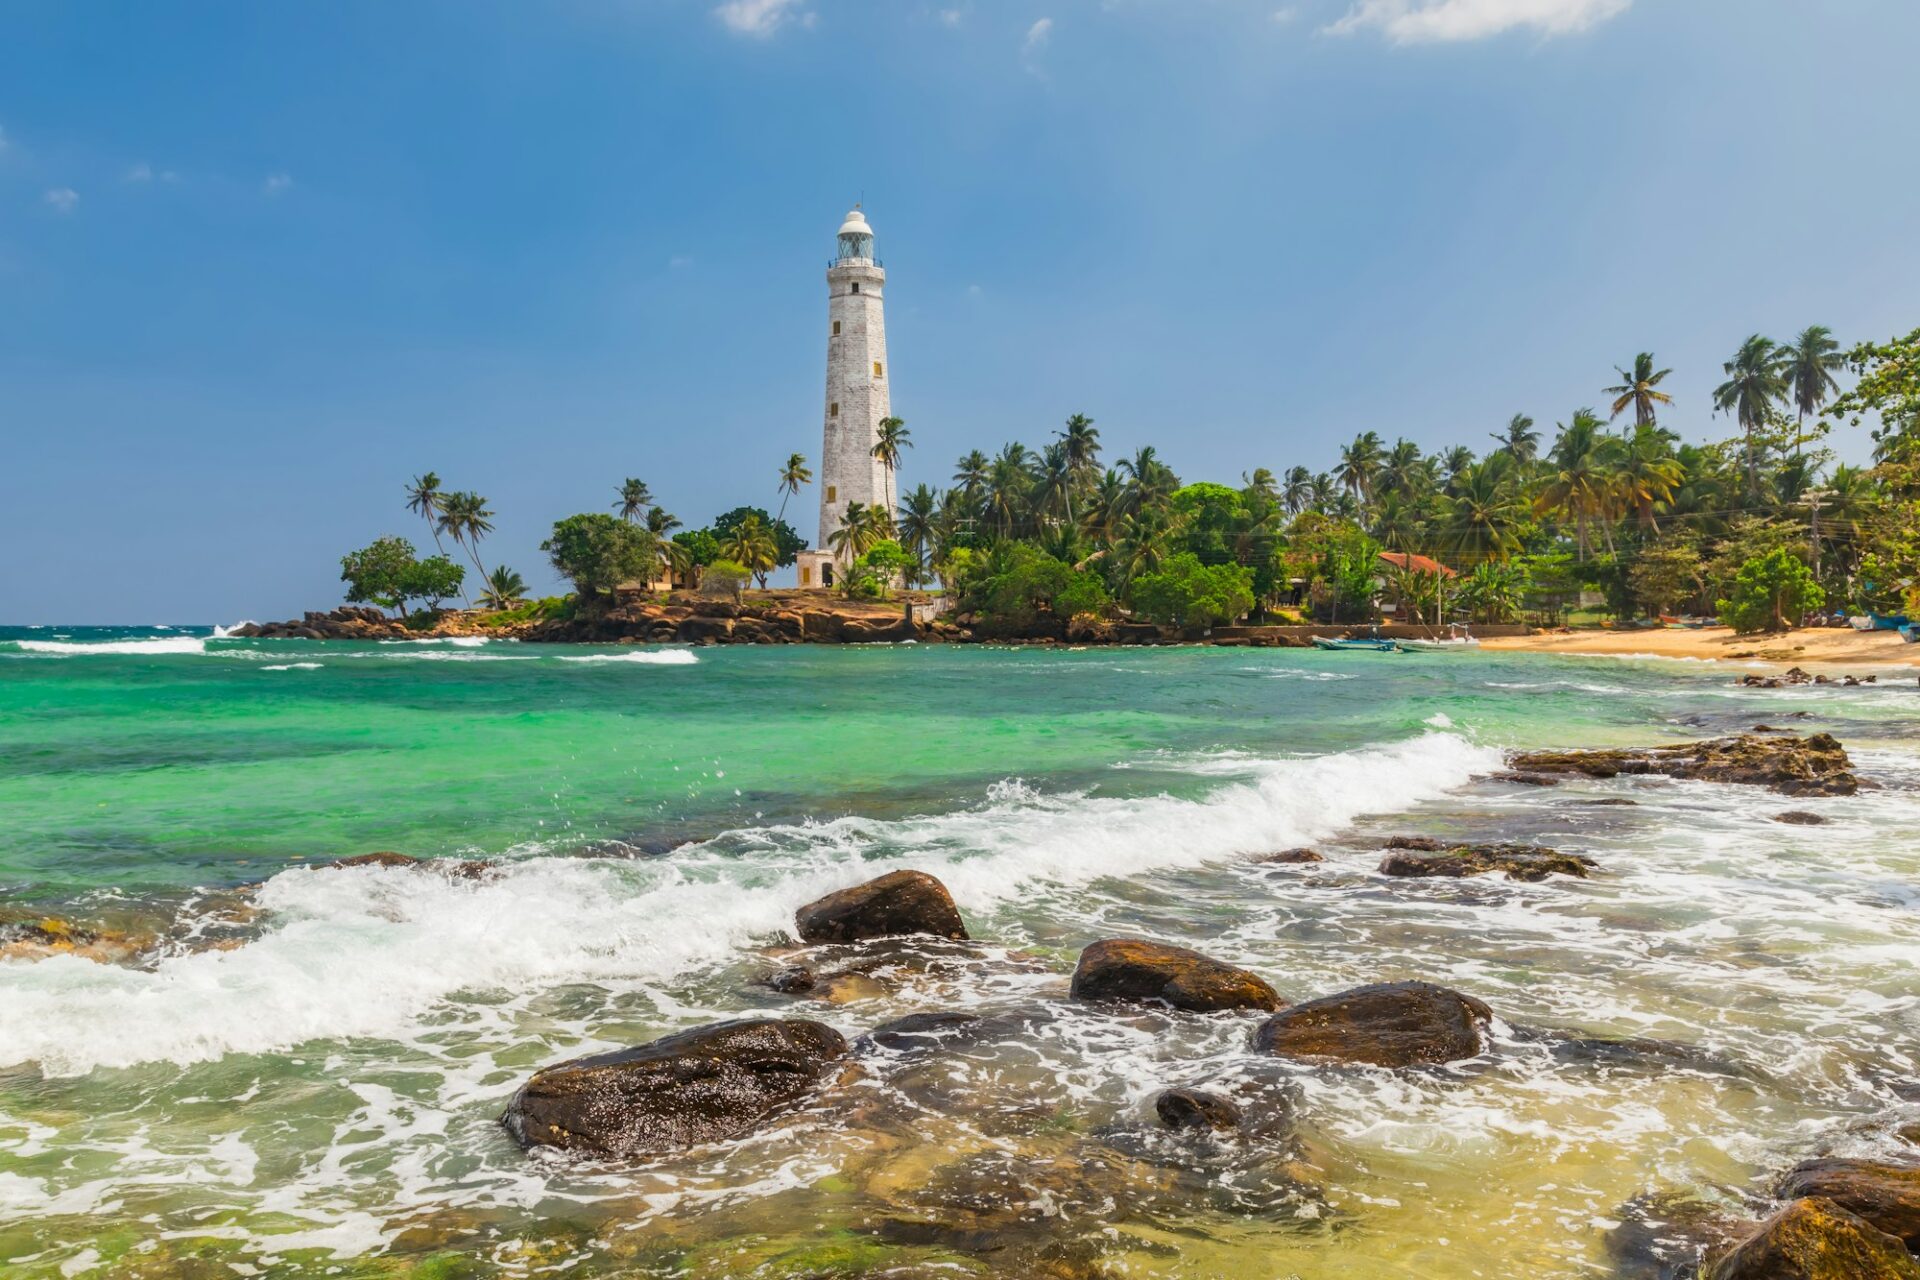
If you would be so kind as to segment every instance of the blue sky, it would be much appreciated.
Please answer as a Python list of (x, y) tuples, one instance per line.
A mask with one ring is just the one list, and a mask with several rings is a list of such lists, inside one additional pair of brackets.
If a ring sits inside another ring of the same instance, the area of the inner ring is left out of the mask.
[(151, 622), (277, 618), (338, 601), (337, 556), (387, 531), (427, 540), (400, 505), (404, 479), (423, 468), (490, 496), (499, 516), (485, 556), (550, 584), (537, 544), (555, 517), (609, 506), (621, 478), (638, 474), (690, 525), (743, 502), (774, 503), (774, 468), (792, 450), (818, 455), (827, 259), (841, 214), (863, 197), (886, 261), (894, 405), (914, 433), (902, 483), (943, 482), (964, 449), (1043, 439), (1072, 411), (1093, 415), (1111, 452), (1155, 442), (1183, 477), (1233, 479), (1254, 466), (1330, 465), (1336, 444), (1367, 428), (1424, 444), (1479, 443), (1517, 410), (1549, 423), (1598, 400), (1614, 365), (1649, 347), (1675, 369), (1672, 423), (1695, 437), (1731, 431), (1706, 403), (1721, 362), (1746, 335), (1828, 323), (1845, 339), (1889, 335), (1920, 323), (1920, 170), (1911, 161), (1920, 6), (1908, 0), (767, 0), (111, 5), (12, 0), (0, 29), (0, 622)]

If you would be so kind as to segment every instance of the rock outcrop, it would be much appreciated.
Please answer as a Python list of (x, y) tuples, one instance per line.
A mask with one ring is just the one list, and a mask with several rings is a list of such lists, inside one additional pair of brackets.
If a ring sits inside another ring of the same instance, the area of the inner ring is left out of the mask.
[(1793, 1168), (1783, 1179), (1778, 1189), (1781, 1198), (1791, 1200), (1816, 1197), (1831, 1201), (1880, 1230), (1902, 1239), (1909, 1249), (1920, 1249), (1920, 1166), (1840, 1158), (1807, 1161)]
[(1240, 1108), (1230, 1100), (1217, 1094), (1189, 1088), (1177, 1088), (1164, 1091), (1155, 1098), (1155, 1111), (1162, 1124), (1171, 1129), (1230, 1132), (1240, 1128), (1243, 1118)]
[(1588, 858), (1536, 845), (1508, 843), (1457, 846), (1435, 850), (1392, 849), (1378, 868), (1382, 874), (1395, 877), (1465, 877), (1503, 871), (1509, 880), (1538, 882), (1555, 873), (1583, 879), (1597, 864)]
[(374, 608), (353, 606), (345, 606), (331, 611), (307, 611), (300, 620), (265, 623), (244, 623), (226, 634), (231, 638), (334, 640), (371, 640), (416, 638), (422, 634), (411, 631), (399, 621)]
[(1828, 820), (1819, 814), (1805, 811), (1785, 811), (1772, 816), (1772, 821), (1783, 824), (1794, 825), (1823, 825)]
[(966, 927), (948, 891), (938, 879), (923, 872), (900, 870), (825, 896), (800, 908), (796, 915), (796, 932), (807, 943), (848, 943), (883, 937), (921, 934), (957, 940), (968, 939)]
[(1515, 769), (1542, 774), (1575, 774), (1604, 779), (1624, 775), (1661, 775), (1675, 778), (1765, 786), (1787, 795), (1853, 795), (1860, 785), (1843, 746), (1829, 734), (1819, 733), (1803, 738), (1744, 735), (1652, 748), (1524, 752), (1512, 755), (1509, 762)]
[(752, 1131), (778, 1112), (812, 1093), (848, 1050), (847, 1042), (830, 1026), (807, 1020), (754, 1019), (722, 1023), (677, 1034), (638, 1047), (564, 1062), (538, 1071), (514, 1096), (502, 1121), (523, 1147), (549, 1147), (603, 1157), (646, 1156), (734, 1138)]
[(1072, 978), (1071, 995), (1078, 1000), (1098, 1001), (1161, 1002), (1183, 1011), (1206, 1012), (1239, 1009), (1276, 1010), (1283, 1004), (1272, 987), (1255, 974), (1188, 949), (1139, 940), (1111, 939), (1095, 942), (1082, 952)]
[(1899, 1239), (1885, 1233), (1828, 1199), (1812, 1198), (1797, 1200), (1764, 1221), (1754, 1233), (1727, 1251), (1710, 1256), (1700, 1273), (1703, 1280), (1920, 1280), (1920, 1268)]
[(1324, 856), (1314, 849), (1301, 847), (1257, 856), (1251, 860), (1258, 865), (1284, 865), (1318, 863), (1326, 861)]
[(1285, 1057), (1390, 1067), (1436, 1065), (1476, 1057), (1483, 1051), (1485, 1030), (1492, 1014), (1481, 1000), (1426, 982), (1402, 982), (1365, 986), (1290, 1007), (1264, 1022), (1255, 1034), (1254, 1045), (1260, 1051)]

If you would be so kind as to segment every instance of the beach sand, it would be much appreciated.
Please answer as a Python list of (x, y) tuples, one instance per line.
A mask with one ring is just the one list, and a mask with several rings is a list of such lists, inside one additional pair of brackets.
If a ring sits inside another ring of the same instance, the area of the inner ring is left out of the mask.
[(1649, 655), (1661, 657), (1771, 662), (1833, 668), (1881, 665), (1920, 667), (1920, 645), (1906, 643), (1895, 631), (1861, 632), (1841, 628), (1799, 629), (1781, 635), (1737, 636), (1728, 627), (1695, 630), (1661, 629), (1631, 631), (1583, 630), (1566, 634), (1540, 633), (1524, 637), (1488, 638), (1482, 641), (1484, 649), (1598, 655)]

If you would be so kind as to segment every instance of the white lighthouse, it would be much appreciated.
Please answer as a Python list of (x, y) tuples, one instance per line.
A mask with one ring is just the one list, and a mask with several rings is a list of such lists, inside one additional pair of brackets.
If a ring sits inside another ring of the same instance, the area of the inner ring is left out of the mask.
[(847, 507), (854, 502), (880, 507), (891, 517), (897, 504), (893, 474), (873, 453), (881, 421), (891, 415), (883, 304), (884, 270), (874, 254), (874, 233), (857, 205), (846, 217), (837, 234), (837, 253), (827, 272), (830, 299), (821, 465), (819, 476), (820, 522), (816, 547), (798, 556), (799, 586), (834, 586), (838, 565), (829, 541), (841, 527)]

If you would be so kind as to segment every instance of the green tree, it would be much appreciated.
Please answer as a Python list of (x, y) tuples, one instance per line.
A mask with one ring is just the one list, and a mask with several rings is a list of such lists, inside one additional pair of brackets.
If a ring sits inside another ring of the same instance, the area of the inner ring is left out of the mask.
[(1787, 383), (1779, 348), (1771, 339), (1755, 333), (1744, 342), (1734, 356), (1723, 365), (1726, 378), (1714, 391), (1714, 410), (1733, 415), (1746, 436), (1746, 468), (1749, 496), (1759, 495), (1758, 454), (1757, 436), (1770, 422), (1775, 403), (1786, 394)]
[(1807, 565), (1789, 550), (1781, 548), (1746, 562), (1737, 573), (1730, 595), (1716, 602), (1720, 620), (1740, 634), (1789, 630), (1800, 616), (1823, 605), (1824, 595)]
[(1629, 407), (1633, 408), (1636, 426), (1652, 426), (1656, 420), (1656, 405), (1671, 405), (1672, 397), (1658, 390), (1658, 386), (1672, 370), (1665, 369), (1656, 370), (1653, 355), (1649, 352), (1641, 352), (1634, 358), (1632, 371), (1615, 366), (1622, 383), (1604, 389), (1604, 393), (1615, 397), (1611, 408), (1610, 419), (1616, 418)]
[(630, 477), (625, 480), (618, 491), (618, 496), (613, 506), (622, 519), (630, 523), (638, 523), (646, 509), (654, 503), (648, 485), (640, 479)]
[(346, 600), (355, 603), (369, 603), (404, 614), (409, 600), (425, 600), (436, 606), (440, 600), (460, 592), (465, 570), (442, 555), (417, 560), (412, 544), (402, 537), (388, 536), (343, 557), (341, 578), (347, 585)]
[(903, 451), (911, 446), (910, 434), (903, 419), (891, 416), (881, 419), (877, 426), (875, 441), (870, 451), (871, 455), (883, 465), (887, 473), (891, 493)]
[(1676, 541), (1644, 548), (1627, 570), (1627, 578), (1632, 594), (1654, 614), (1677, 612), (1703, 596), (1705, 589), (1705, 564), (1697, 548), (1688, 543)]
[(704, 594), (723, 595), (738, 600), (751, 577), (751, 571), (749, 567), (735, 560), (720, 558), (708, 565), (703, 576), (702, 587)]
[(753, 506), (742, 506), (728, 511), (715, 519), (710, 528), (716, 540), (725, 541), (741, 523), (751, 518), (756, 519), (767, 527), (776, 545), (776, 567), (787, 567), (794, 563), (799, 552), (807, 548), (808, 543), (788, 524), (771, 516), (765, 509)]
[(811, 482), (813, 477), (804, 454), (792, 453), (780, 471), (778, 491), (781, 495), (781, 506), (775, 520), (783, 519), (785, 507), (789, 498), (798, 495), (800, 488)]
[(436, 472), (428, 471), (413, 478), (406, 487), (407, 509), (420, 517), (426, 522), (435, 541), (437, 551), (441, 549), (439, 520), (442, 513), (442, 502), (441, 481)]
[(1516, 462), (1524, 466), (1536, 460), (1540, 435), (1534, 428), (1534, 419), (1524, 414), (1514, 414), (1504, 432), (1492, 433), (1492, 438), (1499, 444), (1499, 450), (1513, 457)]
[(478, 549), (481, 540), (494, 529), (490, 519), (494, 513), (487, 506), (487, 499), (472, 491), (457, 491), (446, 494), (442, 499), (438, 527), (455, 541), (456, 545), (465, 549), (479, 576), (484, 577), (486, 571), (479, 558)]
[(650, 579), (656, 560), (654, 537), (643, 527), (603, 513), (583, 513), (555, 522), (551, 536), (541, 544), (556, 571), (573, 582), (581, 597), (591, 599), (611, 594), (619, 586), (630, 581)]
[(767, 575), (776, 564), (778, 557), (778, 547), (770, 527), (759, 515), (748, 515), (733, 527), (732, 531), (721, 541), (720, 552), (725, 559), (741, 564), (765, 587)]
[(1816, 325), (1805, 329), (1790, 343), (1779, 348), (1788, 398), (1797, 412), (1800, 423), (1817, 414), (1838, 386), (1834, 373), (1847, 365), (1847, 359), (1828, 327)]
[(1191, 553), (1182, 553), (1171, 558), (1162, 570), (1137, 576), (1130, 585), (1128, 603), (1135, 612), (1162, 625), (1210, 627), (1235, 621), (1253, 610), (1252, 571), (1236, 564), (1205, 565)]
[(527, 588), (525, 582), (518, 573), (503, 565), (495, 568), (487, 577), (480, 601), (485, 607), (498, 611), (514, 608), (524, 600)]
[(1483, 561), (1456, 588), (1454, 600), (1476, 622), (1496, 624), (1511, 622), (1518, 617), (1529, 583), (1529, 576), (1524, 566), (1513, 559), (1501, 562)]

